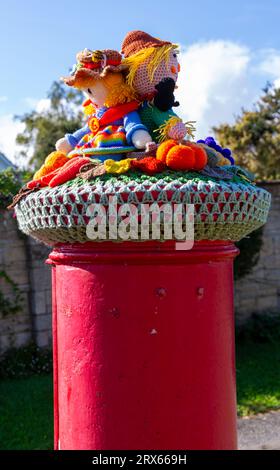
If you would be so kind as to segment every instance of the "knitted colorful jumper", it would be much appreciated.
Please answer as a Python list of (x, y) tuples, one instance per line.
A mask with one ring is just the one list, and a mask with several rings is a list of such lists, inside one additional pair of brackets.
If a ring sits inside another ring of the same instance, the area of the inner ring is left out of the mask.
[(96, 112), (89, 117), (86, 125), (72, 134), (66, 134), (66, 138), (69, 144), (73, 147), (74, 151), (77, 150), (94, 148), (107, 150), (107, 159), (112, 151), (112, 154), (119, 153), (121, 157), (123, 151), (131, 150), (132, 142), (132, 137), (135, 131), (140, 129), (147, 130), (141, 121), (137, 109), (140, 104), (136, 101), (131, 102), (108, 108), (106, 107), (99, 108)]

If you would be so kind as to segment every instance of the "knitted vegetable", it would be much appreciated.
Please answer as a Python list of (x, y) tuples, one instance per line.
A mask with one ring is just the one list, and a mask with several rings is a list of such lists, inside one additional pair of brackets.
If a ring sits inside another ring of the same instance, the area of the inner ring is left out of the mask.
[(152, 175), (162, 172), (166, 167), (164, 163), (160, 161), (153, 157), (147, 157), (140, 160), (132, 160), (131, 162), (131, 166), (132, 168), (136, 168), (142, 171), (147, 174)]
[(43, 187), (48, 186), (49, 183), (54, 176), (58, 173), (60, 169), (58, 167), (57, 169), (45, 175), (40, 178), (36, 179), (34, 179), (26, 184), (28, 185), (26, 185), (28, 189), (32, 189), (36, 187)]
[(160, 147), (157, 148), (156, 157), (156, 158), (164, 163), (166, 163), (166, 158), (169, 151), (173, 146), (178, 145), (176, 141), (169, 139), (171, 140), (167, 140), (158, 146)]
[(66, 155), (58, 151), (54, 151), (46, 157), (44, 164), (41, 167), (33, 176), (33, 180), (37, 180), (41, 178), (42, 176), (46, 175), (56, 169), (63, 166), (69, 159)]
[(41, 178), (37, 178), (39, 179), (33, 180), (31, 181), (26, 184), (26, 187), (31, 190), (32, 189), (37, 188), (35, 187), (39, 187), (48, 186), (43, 184), (42, 183)]
[(195, 164), (193, 169), (197, 171), (199, 171), (203, 169), (206, 166), (208, 158), (207, 159), (207, 154), (203, 148), (196, 144), (189, 141), (185, 143), (188, 146), (194, 151), (195, 155)]
[(180, 144), (172, 147), (169, 151), (166, 157), (166, 162), (167, 166), (174, 170), (190, 170), (194, 169), (195, 165), (195, 152), (189, 147)]
[(54, 187), (64, 183), (75, 178), (81, 167), (86, 164), (90, 162), (90, 159), (86, 157), (74, 157), (74, 158), (67, 162), (50, 181), (49, 184), (50, 187)]
[[(44, 175), (37, 179), (34, 179), (26, 184), (27, 188), (32, 189), (38, 187), (43, 187), (47, 186), (54, 187), (51, 185), (55, 186), (62, 183), (56, 183), (64, 178), (65, 182), (75, 177), (81, 167), (87, 163), (92, 161), (88, 158), (75, 157), (71, 159), (67, 158), (66, 163), (61, 167), (54, 170), (46, 175)], [(55, 177), (59, 177), (56, 181)], [(54, 178), (54, 184), (52, 181)], [(66, 180), (66, 175), (68, 175)]]
[(200, 171), (206, 166), (207, 162), (207, 155), (202, 147), (194, 143), (188, 141), (183, 144), (179, 144), (173, 140), (168, 140), (159, 145), (157, 152), (156, 157), (160, 162), (165, 162), (168, 167), (174, 170), (193, 170)]

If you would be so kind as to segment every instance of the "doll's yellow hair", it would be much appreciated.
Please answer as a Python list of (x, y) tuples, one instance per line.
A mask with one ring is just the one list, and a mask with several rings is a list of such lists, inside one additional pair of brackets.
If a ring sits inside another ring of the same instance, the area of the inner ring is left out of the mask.
[(135, 100), (136, 97), (134, 92), (130, 86), (126, 83), (124, 78), (121, 73), (112, 73), (107, 75), (102, 79), (109, 92), (104, 105), (108, 107), (117, 106), (115, 105), (121, 104)]
[(147, 62), (147, 67), (149, 80), (152, 81), (157, 67), (165, 59), (167, 66), (169, 61), (169, 55), (172, 50), (178, 52), (178, 45), (174, 44), (167, 44), (160, 47), (151, 47), (143, 49), (127, 58), (123, 59), (122, 64), (128, 66), (129, 71), (127, 75), (127, 82), (132, 88), (136, 72), (140, 65)]
[(103, 77), (98, 78), (90, 77), (85, 77), (81, 80), (75, 85), (77, 88), (84, 89), (93, 86), (97, 80), (101, 80), (105, 85), (108, 90), (108, 95), (104, 104), (105, 106), (110, 107), (114, 106), (135, 100), (136, 96), (133, 90), (125, 80), (124, 75), (120, 72), (109, 72)]

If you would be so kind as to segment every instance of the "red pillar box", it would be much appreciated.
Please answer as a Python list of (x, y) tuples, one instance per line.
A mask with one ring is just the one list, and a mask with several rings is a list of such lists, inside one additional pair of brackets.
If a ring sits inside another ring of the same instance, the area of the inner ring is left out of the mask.
[[(158, 181), (148, 176), (128, 181), (127, 177), (99, 178), (88, 183), (77, 179), (71, 183), (53, 189), (45, 188), (27, 196), (19, 202), (16, 210), (20, 228), (26, 233), (54, 247), (48, 261), (53, 267), (54, 380), (55, 386), (55, 448), (66, 449), (236, 449), (236, 409), (234, 352), (233, 289), (232, 265), (237, 252), (233, 242), (265, 223), (270, 201), (270, 194), (238, 177), (226, 182), (204, 177), (197, 183), (190, 175), (187, 181), (171, 181), (168, 175)], [(177, 250), (175, 241), (89, 241), (85, 230), (89, 221), (87, 207), (96, 201), (107, 207), (109, 195), (117, 195), (119, 206), (127, 202), (133, 202), (139, 210), (142, 202), (194, 203), (194, 222), (195, 244), (191, 250)]]

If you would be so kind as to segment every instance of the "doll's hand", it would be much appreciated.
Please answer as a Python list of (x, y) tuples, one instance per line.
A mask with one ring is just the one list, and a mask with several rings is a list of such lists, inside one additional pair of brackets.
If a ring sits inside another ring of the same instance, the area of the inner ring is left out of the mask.
[(148, 132), (142, 129), (135, 131), (132, 136), (132, 142), (134, 146), (138, 149), (145, 149), (147, 143), (152, 142), (152, 138)]
[(186, 136), (187, 132), (185, 124), (182, 122), (178, 122), (172, 127), (171, 127), (168, 133), (168, 137), (171, 139), (177, 140), (181, 140)]
[(66, 138), (62, 138), (57, 141), (55, 146), (57, 151), (59, 151), (66, 155), (70, 152), (73, 148), (69, 143)]
[(146, 145), (146, 150), (145, 148), (146, 153), (149, 153), (156, 152), (157, 148), (158, 148), (158, 144), (154, 142), (148, 142)]

